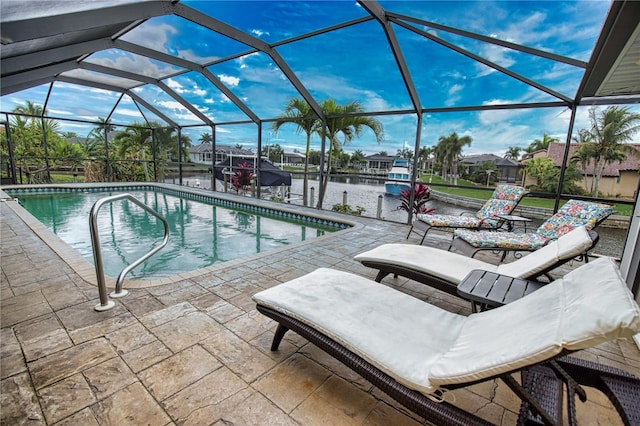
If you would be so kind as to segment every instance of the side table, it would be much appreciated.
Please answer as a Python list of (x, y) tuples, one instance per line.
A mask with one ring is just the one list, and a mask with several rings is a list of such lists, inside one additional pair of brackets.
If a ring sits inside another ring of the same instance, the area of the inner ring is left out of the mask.
[(520, 279), (481, 270), (472, 270), (457, 287), (457, 293), (462, 297), (471, 301), (473, 312), (478, 312), (478, 309), (483, 310), (504, 305), (523, 297), (539, 289), (547, 283), (529, 280)]
[(517, 223), (521, 223), (524, 229), (525, 234), (527, 231), (527, 223), (532, 222), (532, 219), (514, 215), (498, 215), (498, 217), (506, 222), (507, 230), (512, 231)]

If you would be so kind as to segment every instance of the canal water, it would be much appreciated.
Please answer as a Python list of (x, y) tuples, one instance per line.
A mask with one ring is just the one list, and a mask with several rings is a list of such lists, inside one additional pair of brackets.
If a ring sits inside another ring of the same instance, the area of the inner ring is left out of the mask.
[[(369, 217), (378, 217), (378, 206), (380, 205), (380, 219), (403, 223), (407, 223), (407, 213), (399, 208), (402, 197), (386, 194), (384, 188), (384, 179), (379, 180), (354, 176), (332, 176), (327, 188), (327, 192), (323, 205), (323, 209), (330, 210), (335, 204), (342, 204), (346, 196), (347, 204), (353, 209), (359, 206), (366, 210), (361, 215)], [(628, 229), (610, 228), (601, 226), (596, 229), (600, 237), (598, 244), (594, 249), (593, 253), (620, 258), (622, 253)], [(183, 185), (207, 189), (211, 189), (211, 174), (202, 174), (183, 177)], [(437, 214), (458, 214), (467, 209), (433, 200), (425, 206), (433, 208)], [(303, 180), (294, 178), (290, 190), (292, 204), (302, 205)], [(313, 206), (317, 201), (319, 190), (319, 184), (317, 180), (309, 180), (309, 189), (314, 188), (315, 196)], [(534, 230), (544, 221), (535, 219), (528, 226), (528, 230)], [(224, 191), (222, 182), (217, 182), (217, 190)], [(178, 183), (177, 178), (170, 178), (165, 181), (171, 183)]]

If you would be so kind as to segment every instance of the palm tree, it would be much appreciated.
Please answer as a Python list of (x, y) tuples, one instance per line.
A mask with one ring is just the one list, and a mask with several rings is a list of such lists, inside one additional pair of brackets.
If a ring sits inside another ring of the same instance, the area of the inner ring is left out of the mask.
[(213, 139), (211, 134), (207, 132), (201, 134), (198, 140), (201, 142), (199, 143), (212, 143)]
[(442, 144), (445, 157), (447, 164), (451, 166), (454, 181), (454, 185), (457, 185), (458, 167), (459, 159), (461, 155), (463, 147), (471, 144), (472, 138), (468, 136), (459, 137), (456, 132), (452, 132), (449, 136), (445, 137), (440, 136), (438, 145)]
[[(326, 136), (329, 141), (329, 149), (327, 155), (327, 175), (320, 192), (317, 208), (321, 208), (327, 185), (329, 178), (331, 168), (330, 166), (333, 153), (338, 153), (342, 149), (342, 145), (346, 145), (356, 137), (360, 137), (365, 128), (372, 130), (378, 143), (382, 141), (384, 137), (384, 133), (382, 123), (376, 119), (364, 116), (356, 116), (352, 114), (364, 113), (364, 109), (359, 102), (351, 102), (344, 105), (338, 105), (334, 99), (327, 99), (321, 104), (321, 108), (327, 118), (325, 123), (326, 129)], [(322, 135), (322, 128), (317, 128), (317, 133)], [(337, 136), (342, 133), (342, 143)]]
[(505, 153), (504, 156), (505, 159), (517, 160), (520, 158), (520, 154), (522, 150), (522, 148), (517, 146), (510, 146)]
[(433, 149), (429, 146), (421, 146), (418, 152), (418, 158), (420, 162), (423, 169), (426, 169), (428, 166), (429, 159), (432, 153), (433, 153)]
[(116, 156), (121, 159), (141, 161), (144, 173), (145, 181), (149, 181), (148, 161), (153, 158), (152, 151), (152, 146), (151, 139), (152, 131), (141, 123), (134, 123), (134, 127), (128, 127), (127, 129), (116, 134), (113, 141), (116, 148)]
[(571, 157), (570, 162), (577, 165), (579, 162), (584, 182), (584, 188), (592, 194), (593, 191), (595, 179), (592, 178), (590, 189), (588, 186), (588, 178), (587, 167), (589, 163), (593, 158), (595, 153), (595, 149), (592, 136), (589, 130), (585, 129), (578, 130), (578, 135), (573, 137), (572, 140), (578, 147)]
[(529, 153), (541, 150), (548, 150), (550, 143), (554, 143), (559, 142), (559, 138), (551, 137), (544, 131), (542, 139), (536, 139), (527, 147), (526, 151)]
[(592, 157), (595, 162), (595, 171), (594, 169), (595, 182), (591, 196), (597, 196), (599, 191), (599, 186), (605, 166), (615, 161), (622, 162), (633, 147), (624, 143), (631, 140), (634, 134), (640, 130), (640, 114), (630, 112), (628, 107), (609, 106), (599, 115), (596, 107), (589, 109), (589, 115), (591, 123), (590, 133), (593, 138), (593, 148)]
[(311, 135), (316, 132), (320, 125), (319, 119), (313, 115), (311, 108), (305, 100), (298, 98), (291, 98), (285, 107), (284, 114), (280, 116), (272, 124), (272, 130), (277, 133), (282, 125), (286, 123), (294, 123), (297, 127), (296, 134), (305, 133), (306, 138), (303, 184), (303, 203), (306, 207), (308, 203), (308, 172)]

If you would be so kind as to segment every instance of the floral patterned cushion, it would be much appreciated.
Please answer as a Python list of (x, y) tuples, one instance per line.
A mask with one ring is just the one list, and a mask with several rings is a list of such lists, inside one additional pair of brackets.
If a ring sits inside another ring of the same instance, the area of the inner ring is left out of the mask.
[(523, 196), (525, 192), (523, 187), (512, 185), (498, 185), (490, 198), (476, 214), (475, 217), (469, 216), (444, 215), (434, 214), (418, 214), (417, 218), (433, 227), (448, 228), (463, 228), (476, 229), (481, 228), (494, 229), (501, 225), (501, 221), (491, 219), (503, 214), (509, 214), (515, 207)]
[(516, 205), (517, 201), (490, 199), (484, 205), (477, 213), (476, 216), (479, 219), (495, 217), (499, 215), (506, 215), (510, 213)]
[(525, 189), (523, 187), (514, 185), (498, 185), (491, 198), (501, 200), (519, 201), (525, 193)]
[(462, 239), (476, 248), (494, 248), (497, 250), (515, 250), (532, 251), (537, 250), (545, 245), (550, 240), (537, 233), (498, 232), (484, 231), (455, 230), (455, 236)]
[(462, 216), (438, 214), (418, 214), (417, 218), (433, 227), (469, 228), (474, 229), (479, 228), (482, 222), (479, 218), (471, 216)]
[(535, 232), (549, 239), (556, 239), (565, 234), (580, 226), (585, 226), (588, 230), (593, 228), (600, 222), (613, 213), (612, 207), (606, 204), (575, 200), (569, 200), (559, 211), (546, 221)]

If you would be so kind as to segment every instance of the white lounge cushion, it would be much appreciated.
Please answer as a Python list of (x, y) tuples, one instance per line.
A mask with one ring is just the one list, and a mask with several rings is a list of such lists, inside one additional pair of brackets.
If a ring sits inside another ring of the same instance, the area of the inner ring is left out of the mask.
[(327, 269), (320, 269), (299, 278), (253, 295), (256, 303), (269, 307), (304, 322), (330, 337), (409, 388), (428, 394), (447, 384), (465, 383), (501, 374), (543, 361), (561, 353), (563, 349), (575, 350), (585, 348), (620, 337), (629, 337), (640, 332), (640, 311), (612, 259), (602, 258), (585, 265), (524, 298), (502, 307), (468, 316), (454, 314), (372, 281), (349, 273)]
[(432, 385), (442, 385), (467, 382), (489, 377), (543, 361), (560, 353), (563, 349), (579, 350), (622, 337), (630, 337), (640, 331), (640, 310), (613, 260), (609, 258), (600, 258), (572, 271), (562, 278), (521, 299), (499, 308), (471, 315), (464, 325), (454, 345), (435, 364), (430, 371), (429, 380)]
[(562, 260), (569, 259), (585, 253), (591, 247), (592, 243), (588, 230), (583, 225), (554, 240), (541, 248), (526, 255), (516, 261), (499, 265), (497, 272), (501, 274), (520, 278), (524, 278), (534, 276), (540, 272), (545, 270)]
[(473, 269), (480, 269), (493, 272), (497, 271), (497, 266), (480, 260), (444, 250), (426, 246), (407, 244), (384, 244), (366, 252), (357, 255), (353, 258), (358, 262), (371, 261), (397, 265), (423, 272), (445, 280), (457, 286)]
[(322, 268), (304, 276), (253, 295), (256, 303), (266, 306), (313, 326), (317, 330), (330, 337), (406, 386), (428, 394), (436, 389), (430, 385), (428, 377), (431, 366), (454, 342), (467, 317), (449, 312), (410, 296), (365, 278), (345, 272)]
[(586, 228), (580, 226), (544, 247), (513, 262), (496, 265), (456, 253), (431, 247), (411, 244), (384, 244), (366, 252), (356, 255), (354, 259), (360, 262), (366, 261), (400, 266), (431, 275), (450, 282), (454, 285), (459, 284), (473, 269), (479, 269), (490, 272), (494, 272), (518, 278), (529, 278), (551, 267), (561, 260), (572, 258), (584, 253), (591, 247), (592, 241)]

